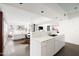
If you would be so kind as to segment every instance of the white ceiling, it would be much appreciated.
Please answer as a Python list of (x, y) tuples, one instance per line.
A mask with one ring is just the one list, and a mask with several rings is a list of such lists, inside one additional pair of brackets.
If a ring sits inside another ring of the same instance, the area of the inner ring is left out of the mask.
[[(68, 17), (70, 18), (77, 17), (79, 16), (79, 4), (77, 3), (25, 3), (21, 4), (17, 3), (7, 3), (7, 4), (21, 9), (32, 12), (33, 13), (34, 13), (45, 16), (51, 18), (55, 19), (56, 20), (55, 18), (58, 18), (57, 21), (58, 19), (61, 20)], [(64, 14), (65, 12), (67, 16), (64, 16)], [(41, 13), (41, 11), (44, 11), (44, 13)]]
[[(68, 13), (70, 13), (74, 12), (79, 11), (79, 3), (58, 3), (58, 4), (62, 9)], [(77, 8), (77, 9), (74, 8), (78, 7)]]
[(74, 18), (79, 17), (79, 3), (58, 3), (58, 4), (66, 13), (69, 19), (70, 19)]
[[(35, 13), (45, 16), (52, 18), (53, 18), (57, 17), (62, 18), (64, 14), (64, 10), (63, 12), (62, 8), (60, 8), (57, 4), (53, 3), (24, 3), (21, 5), (18, 3), (12, 3), (14, 4), (10, 3), (8, 4), (10, 5), (21, 8), (22, 9)], [(41, 13), (41, 11), (44, 11), (44, 13)], [(62, 15), (62, 16), (61, 17), (61, 15)]]
[[(24, 3), (21, 5), (18, 3), (13, 3), (15, 4), (9, 3), (11, 5), (19, 7), (32, 12), (46, 16), (53, 18), (53, 14), (55, 18), (56, 17), (61, 17), (59, 18), (63, 17), (64, 12), (65, 13), (70, 17), (73, 15), (75, 18), (76, 14), (76, 12), (78, 16), (79, 10), (79, 3)], [(57, 8), (59, 12), (56, 13), (54, 13), (52, 12), (55, 11), (56, 12)], [(58, 14), (57, 13), (61, 13), (62, 14), (62, 16), (58, 16), (60, 15)], [(44, 11), (44, 14), (41, 14), (41, 11)], [(62, 13), (63, 12), (63, 15)]]

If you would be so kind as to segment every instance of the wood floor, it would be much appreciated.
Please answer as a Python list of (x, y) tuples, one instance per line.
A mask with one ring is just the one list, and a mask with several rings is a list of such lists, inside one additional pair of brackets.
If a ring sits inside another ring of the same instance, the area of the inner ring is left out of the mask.
[(71, 43), (66, 43), (66, 45), (56, 54), (54, 55), (57, 56), (79, 56), (79, 45), (69, 44)]
[(29, 44), (30, 46), (30, 39), (22, 38), (24, 39), (13, 40), (15, 43), (20, 44)]
[[(71, 43), (66, 43), (66, 45), (56, 54), (53, 56), (79, 56), (79, 45), (69, 44)], [(29, 56), (30, 54), (30, 46), (24, 45), (18, 45), (14, 44), (15, 52), (11, 53), (10, 51), (12, 48), (11, 49), (9, 45), (6, 49), (8, 48), (9, 49), (4, 51), (6, 51), (5, 56), (27, 56), (25, 55)], [(8, 52), (9, 50), (9, 54)], [(9, 43), (8, 42), (8, 44), (9, 44)], [(11, 45), (11, 47), (12, 47), (12, 46)], [(26, 47), (28, 48), (25, 48)]]

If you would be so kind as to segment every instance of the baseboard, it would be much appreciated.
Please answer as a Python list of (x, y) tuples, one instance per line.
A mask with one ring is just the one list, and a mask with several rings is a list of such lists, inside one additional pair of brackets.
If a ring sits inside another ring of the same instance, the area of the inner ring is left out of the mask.
[(75, 45), (79, 45), (79, 44), (74, 43), (70, 42), (64, 42), (67, 43), (74, 44)]

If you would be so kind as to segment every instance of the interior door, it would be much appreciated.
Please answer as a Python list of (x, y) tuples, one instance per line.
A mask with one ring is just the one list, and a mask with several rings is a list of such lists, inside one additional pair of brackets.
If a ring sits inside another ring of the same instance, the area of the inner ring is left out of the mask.
[(3, 41), (2, 38), (3, 40), (2, 35), (2, 15), (3, 15), (1, 11), (0, 12), (0, 56), (4, 55), (2, 54), (3, 50)]

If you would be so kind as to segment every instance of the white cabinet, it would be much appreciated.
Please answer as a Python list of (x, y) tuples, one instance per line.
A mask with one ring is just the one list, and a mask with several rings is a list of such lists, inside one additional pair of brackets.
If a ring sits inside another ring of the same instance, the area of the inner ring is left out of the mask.
[[(46, 38), (33, 38), (31, 39), (31, 43), (30, 50), (31, 48), (30, 52), (30, 55), (33, 56), (52, 56), (58, 52), (65, 44), (64, 40), (64, 36), (62, 35), (60, 36), (53, 37), (51, 38), (52, 37)], [(44, 40), (43, 41), (43, 39), (44, 39)], [(46, 40), (45, 41), (45, 39), (46, 39)]]
[(54, 53), (56, 54), (65, 44), (64, 37), (64, 35), (60, 36), (59, 35), (56, 39), (55, 37), (55, 49)]
[[(41, 56), (41, 47), (40, 42), (35, 40), (31, 39), (30, 44), (30, 55), (33, 56)], [(42, 49), (42, 51), (43, 51), (43, 50)]]
[(41, 49), (41, 55), (44, 56), (52, 56), (54, 53), (54, 40), (53, 39), (49, 39), (49, 40), (42, 42), (42, 45), (43, 43), (45, 44), (43, 45), (42, 46)]
[(49, 39), (47, 42), (46, 50), (47, 52), (47, 56), (52, 56), (54, 52), (54, 39)]
[(39, 56), (46, 56), (47, 55), (46, 51), (47, 52), (46, 46), (42, 47), (41, 48), (41, 55)]

